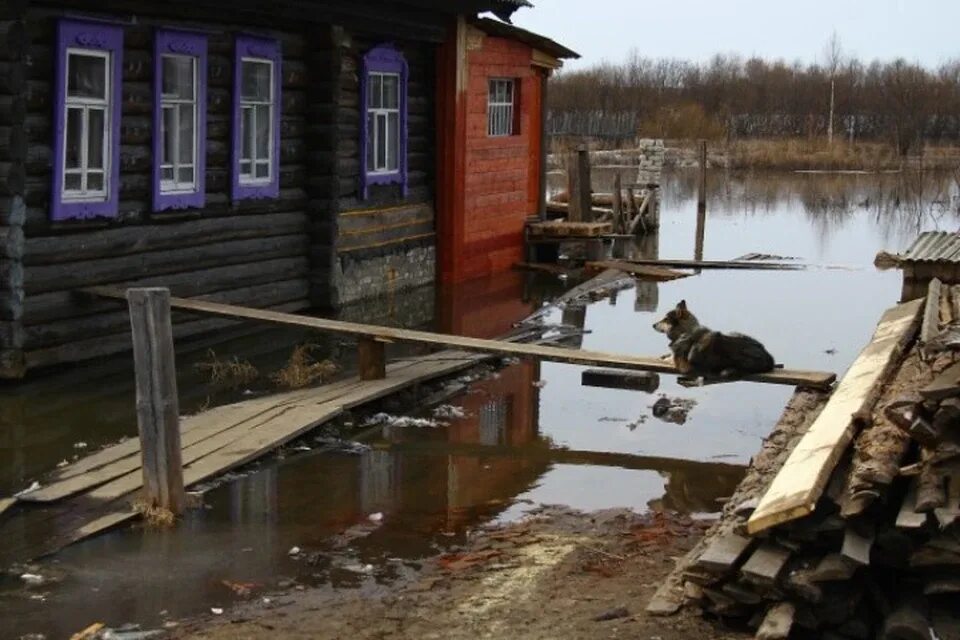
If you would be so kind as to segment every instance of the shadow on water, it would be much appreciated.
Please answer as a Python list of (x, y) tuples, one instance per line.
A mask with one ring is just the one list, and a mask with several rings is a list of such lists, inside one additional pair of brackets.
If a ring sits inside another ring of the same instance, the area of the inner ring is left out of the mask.
[[(362, 446), (329, 448), (329, 441), (305, 440), (310, 449), (262, 461), (237, 478), (206, 492), (206, 509), (191, 511), (177, 528), (162, 532), (127, 527), (75, 545), (33, 569), (52, 581), (26, 589), (16, 574), (0, 580), (0, 614), (8, 634), (39, 632), (62, 638), (98, 619), (113, 625), (133, 621), (147, 625), (228, 605), (236, 597), (223, 581), (254, 584), (257, 596), (292, 582), (324, 589), (372, 589), (415, 570), (423, 559), (460, 543), (469, 529), (489, 521), (518, 519), (537, 504), (560, 503), (579, 508), (667, 508), (698, 515), (714, 512), (740, 479), (743, 467), (780, 415), (790, 388), (742, 383), (686, 389), (665, 375), (656, 394), (579, 386), (582, 366), (518, 363), (475, 381), (449, 402), (464, 414), (434, 428), (384, 427), (365, 433)], [(843, 263), (853, 269), (779, 272), (710, 271), (667, 283), (640, 283), (604, 300), (548, 311), (545, 321), (583, 326), (582, 348), (645, 355), (664, 354), (667, 342), (649, 327), (665, 309), (684, 298), (705, 325), (754, 334), (787, 366), (843, 372), (869, 336), (881, 311), (897, 300), (900, 275), (875, 271), (870, 264), (877, 249), (902, 250), (920, 229), (956, 228), (956, 186), (951, 177), (930, 177), (911, 187), (894, 176), (711, 175), (703, 258), (728, 259), (751, 252), (796, 256), (812, 263)], [(5, 389), (0, 396), (0, 495), (21, 488), (64, 459), (109, 442), (136, 435), (130, 360), (115, 359)], [(540, 274), (509, 273), (436, 292), (429, 288), (343, 311), (346, 318), (484, 337), (495, 337), (575, 283)], [(216, 389), (195, 369), (209, 345), (198, 341), (178, 345), (179, 385), (184, 413), (269, 390), (268, 373), (282, 366), (295, 343), (318, 342), (322, 356), (340, 361), (349, 376), (352, 344), (308, 332), (266, 329), (212, 346), (218, 354), (247, 358), (264, 374), (247, 388)], [(687, 258), (693, 256), (696, 221), (695, 173), (665, 175), (660, 234), (642, 239), (633, 250), (642, 257)], [(694, 406), (684, 424), (665, 423), (650, 413), (657, 394), (686, 399)], [(599, 191), (613, 175), (598, 171)]]

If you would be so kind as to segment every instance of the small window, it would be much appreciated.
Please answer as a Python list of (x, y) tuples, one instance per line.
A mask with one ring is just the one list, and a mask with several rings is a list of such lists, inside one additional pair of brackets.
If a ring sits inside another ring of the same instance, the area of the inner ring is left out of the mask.
[(367, 111), (367, 129), (370, 136), (367, 147), (367, 174), (380, 174), (395, 173), (399, 171), (400, 140), (400, 75), (395, 73), (369, 73), (367, 87), (368, 102)]
[(159, 31), (156, 36), (154, 128), (157, 135), (154, 147), (154, 211), (174, 208), (202, 207), (204, 203), (205, 139), (205, 115), (206, 39), (201, 35), (172, 31)]
[(119, 28), (92, 23), (62, 21), (58, 24), (56, 97), (53, 186), (51, 217), (55, 220), (116, 215), (117, 205), (119, 114), (118, 94), (122, 48), (122, 32)]
[(511, 79), (491, 79), (489, 83), (488, 104), (488, 136), (506, 136), (515, 134), (514, 112), (515, 96), (515, 81)]
[(278, 42), (243, 38), (237, 40), (237, 66), (235, 82), (234, 143), (235, 197), (277, 197), (279, 193), (279, 110), (280, 85), (279, 81), (280, 51)]
[(370, 50), (363, 56), (361, 79), (361, 113), (364, 117), (360, 133), (360, 146), (363, 163), (360, 177), (362, 197), (367, 198), (370, 185), (399, 184), (402, 196), (407, 194), (407, 161), (406, 157), (407, 135), (407, 64), (401, 52), (390, 45), (380, 45)]

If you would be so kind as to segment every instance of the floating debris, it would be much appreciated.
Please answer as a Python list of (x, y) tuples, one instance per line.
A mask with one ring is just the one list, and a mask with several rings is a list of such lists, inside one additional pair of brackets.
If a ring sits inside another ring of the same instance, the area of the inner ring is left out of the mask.
[(222, 615), (224, 611), (223, 608), (215, 607), (211, 607), (210, 611), (211, 611), (212, 614), (217, 615)]
[(368, 519), (372, 522), (381, 522), (383, 519), (383, 514), (380, 512), (376, 512), (378, 513), (373, 513), (368, 516)]
[(31, 586), (35, 586), (43, 584), (45, 580), (42, 575), (29, 573), (25, 573), (20, 576), (22, 581)]
[(439, 406), (434, 409), (433, 414), (435, 418), (444, 419), (462, 419), (466, 417), (466, 413), (462, 407), (444, 404)]
[(670, 398), (665, 395), (661, 395), (655, 403), (651, 406), (653, 415), (658, 418), (666, 422), (677, 424), (684, 424), (687, 420), (689, 412), (697, 404), (695, 400), (686, 398)]
[(421, 428), (434, 428), (442, 426), (446, 424), (439, 421), (426, 418), (417, 418), (409, 416), (397, 416), (382, 412), (369, 417), (363, 424), (364, 427), (376, 426), (380, 425), (387, 426), (404, 428), (408, 427)]
[(38, 481), (34, 481), (30, 486), (23, 490), (19, 492), (14, 494), (13, 498), (18, 498), (34, 491), (38, 490), (42, 486)]
[(288, 555), (292, 556), (296, 556), (300, 554), (302, 549), (298, 546), (292, 546), (288, 552)]

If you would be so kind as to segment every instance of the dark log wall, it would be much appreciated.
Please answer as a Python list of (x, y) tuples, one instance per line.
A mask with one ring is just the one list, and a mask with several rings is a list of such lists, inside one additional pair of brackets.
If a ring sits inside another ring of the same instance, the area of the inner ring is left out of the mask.
[[(334, 304), (343, 304), (370, 295), (386, 294), (432, 282), (435, 276), (435, 223), (434, 200), (435, 176), (435, 44), (375, 37), (368, 34), (356, 33), (345, 39), (340, 58), (337, 158), (339, 177), (337, 188), (337, 227), (334, 233), (336, 252), (332, 259), (331, 295)], [(359, 89), (361, 58), (368, 50), (389, 41), (402, 51), (409, 67), (407, 92), (408, 118), (407, 160), (408, 190), (405, 198), (399, 185), (371, 185), (365, 200), (360, 192), (360, 173), (363, 169), (359, 139), (363, 118), (359, 108)]]
[(11, 0), (0, 4), (0, 378), (18, 377), (24, 374), (22, 313), (23, 309), (23, 225), (25, 214), (24, 197), (27, 149), (25, 132), (26, 120), (26, 95), (25, 63), (27, 53), (23, 3)]
[[(121, 138), (120, 213), (116, 220), (50, 222), (53, 53), (57, 12), (33, 9), (27, 16), (27, 45), (25, 129), (30, 151), (26, 155), (27, 178), (22, 192), (26, 205), (23, 289), (26, 295), (23, 308), (22, 347), (27, 367), (32, 368), (129, 349), (130, 333), (126, 310), (114, 303), (82, 300), (70, 291), (93, 284), (160, 284), (169, 286), (175, 295), (200, 296), (252, 306), (294, 309), (308, 307), (308, 206), (306, 128), (308, 93), (307, 43), (315, 41), (310, 30), (272, 30), (244, 25), (217, 24), (208, 35), (208, 71), (206, 207), (202, 210), (151, 213), (153, 31), (156, 26), (182, 27), (172, 20), (154, 21), (140, 16), (124, 26), (124, 45)], [(280, 193), (279, 199), (229, 201), (233, 42), (237, 32), (253, 32), (280, 39), (283, 51), (281, 124)], [(182, 319), (175, 329), (177, 336), (221, 326), (222, 321), (192, 317)]]

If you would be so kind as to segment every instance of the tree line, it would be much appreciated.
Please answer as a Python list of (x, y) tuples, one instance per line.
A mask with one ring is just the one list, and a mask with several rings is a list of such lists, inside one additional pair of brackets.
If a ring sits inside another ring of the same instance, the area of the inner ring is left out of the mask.
[(618, 114), (635, 117), (640, 135), (673, 138), (698, 137), (712, 138), (825, 137), (830, 133), (834, 139), (884, 141), (894, 144), (898, 152), (905, 155), (926, 142), (955, 142), (960, 140), (960, 60), (952, 60), (932, 69), (903, 59), (866, 62), (844, 56), (835, 37), (827, 45), (822, 61), (805, 64), (719, 54), (703, 64), (672, 58), (646, 58), (633, 51), (622, 64), (602, 63), (586, 69), (558, 73), (549, 83), (548, 102), (553, 122), (587, 120)]

